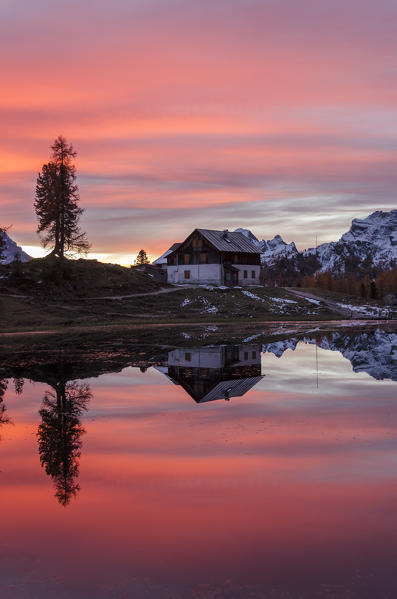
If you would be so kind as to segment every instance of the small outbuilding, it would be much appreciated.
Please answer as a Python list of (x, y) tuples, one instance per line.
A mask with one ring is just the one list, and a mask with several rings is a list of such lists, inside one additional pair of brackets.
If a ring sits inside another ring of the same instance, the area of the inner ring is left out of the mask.
[(250, 285), (259, 284), (260, 268), (260, 249), (243, 234), (239, 232), (234, 232), (203, 229), (195, 229), (184, 241), (167, 254), (167, 279), (169, 283), (189, 283), (221, 285)]

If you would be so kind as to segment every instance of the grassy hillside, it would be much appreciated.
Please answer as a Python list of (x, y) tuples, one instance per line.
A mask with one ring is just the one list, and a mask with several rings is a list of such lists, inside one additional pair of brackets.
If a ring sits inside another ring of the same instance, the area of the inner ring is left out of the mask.
[(318, 290), (314, 290), (317, 299), (296, 296), (293, 289), (261, 287), (232, 288), (205, 286), (189, 287), (176, 287), (157, 282), (149, 275), (136, 270), (115, 265), (103, 264), (93, 260), (81, 260), (68, 262), (61, 282), (54, 264), (45, 259), (32, 261), (17, 267), (1, 267), (0, 272), (0, 331), (59, 330), (107, 325), (140, 324), (147, 322), (172, 323), (178, 322), (195, 323), (249, 322), (287, 320), (292, 321), (367, 318), (392, 318), (397, 316), (397, 310), (389, 310), (375, 304), (356, 309), (352, 299), (343, 295), (333, 295), (332, 299), (324, 293), (319, 299)]
[(157, 290), (164, 285), (154, 281), (152, 277), (133, 268), (128, 268), (118, 265), (101, 263), (96, 260), (81, 259), (77, 260), (66, 260), (62, 269), (56, 260), (49, 258), (34, 259), (26, 263), (13, 264), (5, 266), (0, 264), (0, 294), (10, 293), (38, 297), (71, 298), (93, 296), (100, 296), (137, 293)]

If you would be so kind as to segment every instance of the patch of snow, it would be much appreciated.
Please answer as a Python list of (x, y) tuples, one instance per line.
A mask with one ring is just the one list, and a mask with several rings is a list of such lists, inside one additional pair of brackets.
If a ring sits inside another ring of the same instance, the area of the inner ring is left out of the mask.
[(199, 298), (203, 305), (204, 306), (204, 310), (201, 311), (201, 314), (206, 313), (214, 314), (218, 312), (218, 308), (210, 303), (207, 298), (203, 297), (201, 297)]
[(184, 307), (191, 303), (192, 299), (187, 297), (181, 302), (180, 307)]
[(246, 290), (242, 290), (242, 293), (247, 296), (254, 300), (259, 301), (263, 303), (266, 301), (262, 298), (256, 295), (251, 292)]
[(297, 301), (284, 298), (280, 298), (272, 297), (274, 298), (270, 298), (272, 302), (276, 302), (282, 304), (286, 303), (291, 304), (295, 304), (299, 303)]
[(353, 305), (349, 304), (339, 303), (337, 305), (342, 308), (347, 309), (354, 313), (365, 316), (376, 317), (386, 317), (386, 318), (390, 316), (390, 310), (387, 308), (383, 308), (375, 306), (364, 305), (360, 306)]
[(318, 305), (321, 305), (321, 301), (319, 300), (317, 300), (312, 298), (306, 297), (303, 298), (310, 303)]
[(241, 342), (245, 343), (249, 342), (256, 339), (256, 338), (260, 337), (263, 333), (262, 332), (250, 336), (242, 340), (244, 341)]

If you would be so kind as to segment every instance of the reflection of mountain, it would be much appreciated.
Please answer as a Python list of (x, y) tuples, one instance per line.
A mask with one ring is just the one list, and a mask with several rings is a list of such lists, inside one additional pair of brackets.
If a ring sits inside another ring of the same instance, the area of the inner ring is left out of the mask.
[(334, 332), (326, 335), (313, 337), (307, 336), (300, 338), (295, 337), (276, 342), (264, 344), (261, 351), (272, 353), (280, 358), (287, 349), (294, 350), (299, 341), (316, 344), (323, 349), (338, 351), (351, 362), (354, 372), (366, 372), (372, 377), (378, 380), (386, 379), (397, 380), (397, 333), (383, 331), (379, 329), (358, 333)]
[(40, 460), (46, 472), (53, 479), (56, 491), (55, 495), (60, 503), (65, 506), (69, 503), (71, 498), (76, 495), (80, 488), (78, 483), (79, 469), (79, 461), (82, 443), (81, 438), (85, 431), (80, 422), (80, 417), (83, 411), (87, 409), (87, 404), (92, 396), (88, 385), (75, 382), (66, 382), (62, 380), (52, 385), (54, 391), (46, 391), (43, 401), (43, 406), (39, 413), (42, 419), (37, 432)]
[(261, 370), (260, 345), (242, 345), (226, 346), (225, 345), (197, 348), (186, 348), (176, 349), (168, 353), (168, 368), (164, 371), (175, 384), (182, 386), (197, 403), (201, 403), (221, 399), (228, 400), (232, 397), (239, 397), (244, 395), (262, 379)]

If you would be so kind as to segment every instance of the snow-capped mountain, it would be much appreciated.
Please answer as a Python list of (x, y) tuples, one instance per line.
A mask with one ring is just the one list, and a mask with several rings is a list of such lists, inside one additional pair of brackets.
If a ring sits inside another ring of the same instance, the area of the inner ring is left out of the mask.
[(390, 212), (377, 211), (363, 219), (354, 219), (349, 231), (341, 236), (337, 242), (326, 243), (303, 252), (303, 256), (316, 255), (321, 265), (320, 271), (325, 272), (329, 270), (342, 273), (346, 270), (347, 263), (359, 268), (364, 265), (389, 269), (397, 264), (397, 209)]
[(295, 256), (298, 252), (294, 242), (288, 244), (282, 239), (280, 235), (276, 235), (272, 240), (258, 240), (249, 229), (238, 228), (234, 231), (242, 233), (261, 250), (261, 261), (269, 265), (273, 264), (283, 257), (290, 257)]
[(249, 229), (242, 228), (238, 228), (233, 232), (238, 232), (243, 234), (244, 235), (255, 245), (259, 248), (261, 248), (261, 242), (257, 238)]
[[(287, 258), (289, 262), (289, 272), (298, 273), (303, 269), (305, 274), (313, 274), (319, 270), (323, 272), (331, 271), (335, 273), (343, 273), (347, 271), (367, 271), (374, 268), (389, 269), (397, 265), (397, 209), (389, 212), (376, 211), (364, 219), (354, 219), (349, 231), (341, 236), (338, 241), (325, 243), (315, 248), (311, 248), (299, 253), (294, 242), (286, 244), (279, 234), (272, 239), (267, 241), (257, 239), (250, 230), (240, 228), (235, 230), (242, 233), (260, 248), (262, 263), (272, 271), (276, 269), (281, 259)], [(283, 260), (283, 269), (287, 268), (284, 260)]]
[(276, 235), (273, 239), (267, 241), (263, 240), (261, 243), (261, 261), (270, 265), (276, 262), (278, 259), (286, 257), (289, 258), (296, 256), (298, 252), (294, 242), (288, 244), (282, 239), (280, 235)]
[(24, 263), (32, 259), (27, 253), (23, 251), (21, 247), (16, 244), (9, 236), (7, 233), (3, 233), (3, 239), (5, 243), (5, 247), (2, 253), (3, 253), (4, 259), (0, 262), (3, 264), (9, 264), (19, 255), (20, 260)]

